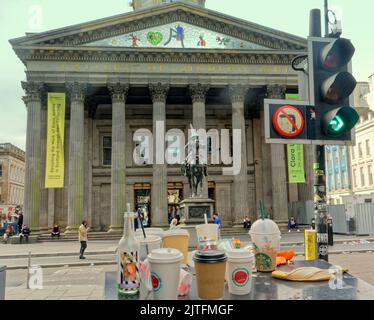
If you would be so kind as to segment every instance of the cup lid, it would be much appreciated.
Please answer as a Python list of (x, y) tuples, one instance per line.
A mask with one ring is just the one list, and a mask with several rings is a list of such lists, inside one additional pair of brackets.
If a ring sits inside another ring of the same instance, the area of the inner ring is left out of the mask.
[(249, 234), (281, 234), (281, 233), (278, 226), (273, 220), (269, 219), (265, 218), (267, 219), (259, 219), (253, 223), (249, 232)]
[(254, 255), (248, 250), (246, 249), (231, 249), (226, 252), (228, 258), (231, 259), (249, 259), (253, 258)]
[(214, 228), (212, 227), (217, 228), (218, 228), (218, 225), (216, 224), (211, 223), (209, 224), (204, 224), (196, 225), (195, 228), (198, 229), (205, 228), (209, 227), (207, 228)]
[(226, 255), (223, 251), (217, 250), (208, 250), (206, 251), (197, 251), (193, 257), (194, 261), (197, 261), (203, 263), (210, 263), (223, 262), (227, 260), (227, 256)]
[(148, 259), (150, 262), (163, 263), (168, 263), (179, 262), (183, 259), (183, 255), (179, 250), (171, 248), (160, 248), (162, 249), (158, 249), (152, 250), (152, 252), (148, 255)]
[(177, 235), (185, 235), (189, 237), (190, 236), (188, 231), (184, 229), (172, 229), (174, 230), (169, 230), (164, 232), (164, 237), (168, 236)]
[(145, 239), (143, 235), (144, 234), (136, 234), (136, 238), (139, 243), (143, 244), (143, 243), (145, 244), (157, 242), (161, 242), (162, 240), (163, 239), (159, 236), (153, 235), (147, 235)]

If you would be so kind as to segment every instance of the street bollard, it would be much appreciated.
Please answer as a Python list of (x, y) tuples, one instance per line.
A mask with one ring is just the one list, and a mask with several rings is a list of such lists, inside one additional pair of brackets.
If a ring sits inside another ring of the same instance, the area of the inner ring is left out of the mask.
[(27, 276), (27, 289), (30, 289), (29, 284), (30, 280), (30, 276), (31, 260), (31, 251), (29, 251), (28, 260)]
[(329, 246), (333, 246), (334, 245), (333, 234), (333, 220), (330, 216), (330, 219), (329, 217), (327, 221), (328, 227), (328, 244)]
[(0, 266), (0, 300), (5, 300), (5, 295), (6, 277), (6, 267), (4, 266)]

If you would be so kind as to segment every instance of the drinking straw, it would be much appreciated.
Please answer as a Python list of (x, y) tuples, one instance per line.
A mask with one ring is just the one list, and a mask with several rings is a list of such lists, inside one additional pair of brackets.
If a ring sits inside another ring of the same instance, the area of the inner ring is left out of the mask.
[[(144, 228), (143, 222), (141, 218), (140, 220), (140, 218), (138, 215), (138, 219), (140, 222), (141, 227), (143, 234), (144, 239), (146, 239), (146, 234)], [(146, 251), (147, 255), (149, 254), (149, 250), (147, 242), (146, 244)]]
[(208, 215), (204, 214), (205, 224), (208, 224), (207, 216)]
[(265, 215), (264, 210), (264, 206), (262, 200), (259, 201), (259, 206), (260, 216), (263, 221), (264, 219), (264, 213)]

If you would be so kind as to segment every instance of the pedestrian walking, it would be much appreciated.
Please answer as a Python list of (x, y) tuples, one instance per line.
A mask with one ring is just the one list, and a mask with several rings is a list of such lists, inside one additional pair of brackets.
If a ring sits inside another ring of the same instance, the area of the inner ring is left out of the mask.
[(79, 228), (79, 239), (81, 246), (80, 250), (80, 254), (79, 259), (85, 259), (84, 254), (84, 252), (87, 247), (87, 243), (88, 239), (87, 236), (88, 228), (88, 224), (86, 220), (83, 220), (81, 225)]

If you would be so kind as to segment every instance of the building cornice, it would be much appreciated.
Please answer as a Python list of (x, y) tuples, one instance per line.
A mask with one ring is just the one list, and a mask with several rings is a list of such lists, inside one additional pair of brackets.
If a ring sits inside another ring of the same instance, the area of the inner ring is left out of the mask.
[(249, 50), (245, 51), (225, 50), (191, 50), (186, 49), (182, 50), (148, 49), (137, 49), (109, 48), (81, 47), (72, 48), (54, 47), (46, 48), (38, 47), (26, 48), (24, 47), (15, 49), (19, 58), (26, 64), (26, 61), (41, 61), (84, 62), (122, 62), (145, 63), (197, 63), (205, 64), (209, 63), (214, 64), (246, 64), (269, 65), (290, 65), (294, 57), (300, 54), (300, 52), (294, 51), (283, 52), (281, 51), (261, 51)]

